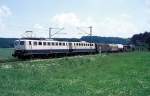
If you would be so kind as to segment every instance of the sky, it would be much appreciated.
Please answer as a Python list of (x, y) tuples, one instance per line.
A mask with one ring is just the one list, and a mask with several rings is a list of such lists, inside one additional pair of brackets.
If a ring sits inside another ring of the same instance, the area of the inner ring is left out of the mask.
[[(24, 32), (29, 31), (33, 31), (33, 36), (36, 37), (47, 37), (49, 36), (48, 32), (50, 27), (55, 28), (57, 28), (52, 30), (52, 34), (53, 34), (58, 31), (58, 34), (54, 35), (53, 36), (53, 37), (62, 38), (66, 37), (67, 38), (79, 38), (82, 36), (89, 35), (89, 26), (93, 26), (93, 35), (95, 36), (116, 37), (129, 38), (134, 34), (142, 33), (146, 31), (150, 31), (150, 0), (0, 0), (0, 37), (6, 37), (10, 38), (15, 37), (21, 37), (30, 35)], [(59, 30), (62, 29), (63, 27), (63, 30)]]

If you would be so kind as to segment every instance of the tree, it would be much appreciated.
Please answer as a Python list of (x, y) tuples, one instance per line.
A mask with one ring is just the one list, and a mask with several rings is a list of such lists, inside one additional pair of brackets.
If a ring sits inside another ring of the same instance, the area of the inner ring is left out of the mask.
[(150, 32), (147, 32), (146, 30), (146, 32), (138, 34), (133, 35), (133, 37), (131, 39), (131, 43), (137, 46), (144, 46), (146, 48), (150, 49)]

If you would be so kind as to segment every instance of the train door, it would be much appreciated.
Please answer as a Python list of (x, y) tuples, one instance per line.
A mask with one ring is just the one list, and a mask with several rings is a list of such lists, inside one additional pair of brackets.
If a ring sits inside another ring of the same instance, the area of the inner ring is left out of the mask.
[(69, 52), (72, 52), (73, 50), (72, 43), (69, 42)]
[(33, 42), (29, 41), (29, 50), (32, 50), (32, 43)]

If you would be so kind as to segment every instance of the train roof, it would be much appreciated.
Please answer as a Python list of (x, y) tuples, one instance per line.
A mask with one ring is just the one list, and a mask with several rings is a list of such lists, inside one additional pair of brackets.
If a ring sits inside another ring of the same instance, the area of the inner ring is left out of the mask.
[[(52, 39), (40, 38), (22, 38), (18, 40), (17, 41), (21, 40), (19, 41), (38, 41), (51, 42), (71, 42), (69, 41), (60, 41)], [(77, 42), (79, 41), (77, 41), (73, 43), (88, 43), (90, 42), (82, 41)]]

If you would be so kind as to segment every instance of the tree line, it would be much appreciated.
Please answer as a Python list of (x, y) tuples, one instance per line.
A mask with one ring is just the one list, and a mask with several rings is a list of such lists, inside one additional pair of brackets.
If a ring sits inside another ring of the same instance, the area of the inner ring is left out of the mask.
[[(98, 43), (111, 44), (109, 43), (118, 44), (123, 44), (125, 45), (132, 44), (136, 46), (141, 46), (146, 48), (150, 50), (150, 32), (146, 32), (142, 33), (133, 35), (131, 38), (123, 39), (125, 38), (113, 37), (108, 37), (92, 36), (93, 37), (88, 36), (84, 36), (78, 39), (76, 38), (54, 38), (54, 40), (61, 41), (76, 42), (84, 41)], [(0, 48), (11, 48), (15, 47), (12, 45), (14, 45), (14, 41), (18, 39), (19, 38), (0, 38)]]
[[(115, 37), (106, 37), (92, 36), (93, 37), (88, 36), (84, 36), (80, 38), (53, 38), (54, 40), (61, 41), (76, 42), (84, 41), (97, 43), (101, 43), (110, 44), (108, 43), (119, 44), (117, 43), (122, 44), (128, 44), (129, 40), (130, 39), (126, 39)], [(14, 46), (14, 41), (18, 39), (19, 38), (0, 38), (0, 48), (13, 48)]]
[(137, 46), (142, 46), (150, 50), (150, 32), (147, 32), (146, 30), (146, 32), (138, 34), (133, 35), (130, 41), (130, 43), (131, 43), (136, 46), (139, 47)]

